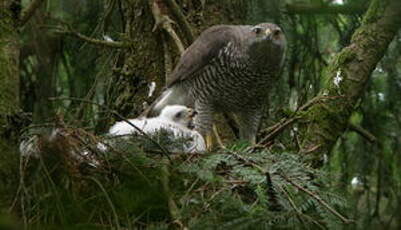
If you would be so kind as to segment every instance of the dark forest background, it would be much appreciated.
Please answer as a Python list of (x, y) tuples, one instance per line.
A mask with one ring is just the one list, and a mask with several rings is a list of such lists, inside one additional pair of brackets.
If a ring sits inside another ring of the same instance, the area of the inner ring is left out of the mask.
[[(401, 229), (401, 37), (397, 27), (381, 30), (380, 21), (395, 0), (343, 0), (283, 0), (105, 0), (101, 1), (63, 0), (2, 0), (0, 15), (1, 80), (0, 95), (1, 154), (0, 171), (0, 226), (33, 229), (215, 229), (219, 228), (250, 229)], [(263, 146), (251, 151), (246, 144), (236, 142), (227, 124), (219, 127), (230, 150), (218, 150), (205, 156), (176, 156), (169, 160), (156, 150), (147, 151), (142, 140), (119, 144), (116, 151), (102, 155), (95, 149), (90, 150), (104, 162), (101, 168), (84, 167), (67, 156), (71, 147), (95, 146), (115, 121), (136, 116), (159, 95), (180, 54), (204, 29), (216, 24), (254, 24), (265, 21), (277, 23), (283, 28), (288, 42), (285, 68), (271, 95), (267, 112), (259, 136)], [(34, 137), (43, 155), (39, 158), (23, 157), (18, 153), (19, 143)], [(68, 134), (52, 143), (46, 138), (57, 128)], [(156, 82), (156, 92), (148, 97), (150, 82)], [(342, 95), (349, 95), (349, 101), (329, 101)], [(357, 58), (375, 60), (361, 67), (364, 61)], [(394, 7), (390, 17), (401, 13)]]

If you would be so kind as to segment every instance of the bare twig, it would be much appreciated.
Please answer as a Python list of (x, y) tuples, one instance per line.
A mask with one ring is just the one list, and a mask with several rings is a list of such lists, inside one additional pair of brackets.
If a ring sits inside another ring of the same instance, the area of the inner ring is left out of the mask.
[(124, 42), (108, 41), (97, 39), (92, 38), (79, 33), (75, 31), (69, 23), (67, 23), (60, 19), (56, 18), (52, 19), (58, 22), (58, 23), (62, 25), (62, 27), (60, 26), (43, 26), (46, 28), (52, 29), (56, 30), (53, 32), (57, 33), (72, 36), (82, 40), (90, 44), (106, 47), (115, 48), (125, 48), (129, 47), (129, 44)]
[(292, 185), (300, 191), (301, 191), (307, 194), (313, 198), (324, 207), (329, 211), (336, 216), (344, 223), (348, 224), (354, 222), (354, 221), (343, 216), (330, 206), (321, 198), (316, 194), (301, 186), (284, 175), (280, 173), (278, 173), (279, 176)]
[(88, 43), (91, 44), (99, 46), (114, 48), (125, 48), (129, 47), (129, 44), (122, 42), (108, 41), (97, 39), (92, 38), (79, 33), (71, 30), (57, 30), (56, 33), (63, 34), (75, 37)]
[(314, 145), (306, 149), (301, 149), (300, 152), (301, 154), (305, 154), (305, 155), (315, 151), (321, 147), (323, 146), (319, 144), (320, 145)]
[(263, 130), (262, 131), (262, 132), (266, 132), (269, 134), (263, 138), (257, 145), (259, 145), (263, 143), (266, 143), (272, 140), (279, 134), (289, 126), (297, 120), (301, 118), (301, 116), (298, 116), (297, 113), (298, 112), (304, 111), (312, 105), (320, 101), (328, 99), (336, 99), (340, 97), (338, 97), (317, 96), (313, 98), (303, 105), (297, 108), (295, 112), (293, 117), (285, 118), (281, 119), (279, 122), (274, 125)]
[(95, 105), (101, 108), (106, 110), (111, 113), (115, 115), (120, 119), (127, 123), (144, 136), (148, 139), (154, 144), (163, 152), (160, 153), (165, 156), (171, 161), (170, 154), (168, 150), (163, 147), (160, 143), (156, 141), (141, 129), (135, 125), (116, 111), (109, 108), (109, 107), (92, 101), (79, 98), (69, 97), (52, 97), (54, 98), (49, 98), (49, 100), (74, 100), (83, 102)]
[(176, 45), (179, 52), (182, 55), (185, 49), (183, 44), (179, 37), (173, 28), (172, 25), (174, 22), (170, 19), (168, 15), (164, 14), (160, 8), (159, 4), (162, 4), (156, 0), (149, 0), (150, 5), (155, 22), (153, 29), (154, 32), (157, 28), (161, 28), (166, 31), (166, 32), (172, 39)]
[(179, 25), (180, 25), (187, 39), (189, 44), (190, 44), (194, 41), (194, 37), (190, 26), (184, 15), (181, 10), (179, 6), (175, 1), (176, 0), (165, 0), (165, 1), (177, 20)]
[(363, 128), (360, 126), (355, 125), (351, 123), (349, 123), (349, 129), (357, 133), (369, 141), (369, 142), (374, 143), (377, 141), (377, 138), (371, 133), (367, 130)]
[(299, 118), (300, 117), (295, 117), (288, 119), (284, 119), (278, 123), (273, 126), (274, 127), (272, 131), (260, 141), (259, 142), (258, 144), (266, 143), (272, 140), (280, 133), (291, 124)]
[[(281, 119), (279, 122), (274, 125), (263, 130), (262, 132), (268, 132), (268, 135), (263, 138), (258, 144), (259, 145), (263, 143), (266, 143), (272, 140), (280, 133), (291, 124), (301, 117), (297, 116), (293, 116), (295, 117), (285, 118)], [(313, 104), (322, 99), (322, 97), (315, 97), (297, 109), (294, 113), (295, 114), (300, 111), (303, 111), (309, 107)]]
[(44, 1), (45, 0), (32, 0), (29, 5), (23, 10), (21, 14), (21, 18), (19, 22), (19, 26), (24, 26), (34, 14), (36, 10)]

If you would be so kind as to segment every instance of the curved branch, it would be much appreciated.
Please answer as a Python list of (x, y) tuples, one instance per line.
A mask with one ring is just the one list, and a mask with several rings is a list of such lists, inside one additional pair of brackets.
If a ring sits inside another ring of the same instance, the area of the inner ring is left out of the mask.
[(324, 77), (328, 80), (327, 84), (320, 92), (321, 95), (337, 98), (336, 100), (329, 100), (312, 105), (302, 116), (300, 120), (301, 134), (301, 146), (300, 153), (308, 153), (312, 162), (315, 167), (320, 167), (322, 164), (323, 155), (329, 153), (340, 135), (345, 131), (348, 125), (349, 118), (357, 105), (375, 67), (384, 55), (390, 43), (393, 39), (401, 25), (401, 1), (397, 0), (372, 0), (368, 10), (365, 15), (361, 26), (353, 35), (350, 45), (337, 54), (329, 66)]
[(182, 55), (185, 49), (183, 44), (181, 40), (175, 31), (172, 27), (172, 25), (173, 21), (168, 17), (168, 15), (162, 13), (162, 12), (159, 5), (160, 4), (162, 3), (155, 1), (157, 0), (150, 0), (150, 5), (151, 9), (155, 22), (153, 29), (154, 32), (159, 27), (165, 30), (168, 35), (169, 35), (176, 45), (178, 50), (179, 50), (180, 55)]
[(190, 44), (194, 41), (194, 37), (192, 32), (191, 27), (186, 19), (184, 15), (180, 9), (179, 5), (174, 1), (176, 0), (166, 0), (166, 2), (169, 8), (172, 12), (178, 22), (178, 23), (182, 29), (186, 37), (189, 44)]

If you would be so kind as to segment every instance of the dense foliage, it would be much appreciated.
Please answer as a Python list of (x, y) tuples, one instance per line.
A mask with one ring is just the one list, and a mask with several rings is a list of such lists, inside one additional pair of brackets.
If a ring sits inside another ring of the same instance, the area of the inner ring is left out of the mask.
[[(23, 126), (19, 127), (20, 141), (30, 139), (38, 146), (39, 157), (28, 157), (9, 152), (0, 155), (0, 226), (19, 225), (32, 229), (166, 229), (170, 228), (209, 229), (378, 229), (397, 229), (401, 227), (401, 91), (401, 35), (398, 35), (373, 73), (362, 99), (353, 113), (347, 131), (340, 137), (330, 155), (324, 157), (324, 167), (314, 169), (296, 150), (299, 145), (299, 126), (291, 123), (277, 135), (257, 147), (235, 142), (227, 130), (227, 149), (202, 154), (165, 156), (164, 150), (146, 138), (133, 136), (129, 141), (110, 141), (104, 134), (109, 126), (120, 117), (114, 109), (127, 118), (139, 112), (143, 105), (136, 104), (134, 109), (118, 108), (113, 107), (127, 96), (134, 97), (142, 91), (147, 92), (150, 77), (164, 82), (164, 76), (140, 76), (126, 72), (124, 62), (134, 48), (123, 45), (136, 39), (125, 26), (134, 19), (126, 18), (127, 5), (145, 5), (147, 1), (110, 0), (102, 1), (45, 1), (25, 26), (21, 28), (20, 78), (20, 92)], [(349, 44), (352, 35), (360, 25), (370, 1), (338, 1), (324, 0), (286, 1), (270, 0), (234, 1), (237, 7), (225, 9), (226, 2), (176, 0), (193, 27), (204, 28), (203, 12), (223, 13), (245, 16), (228, 20), (240, 20), (242, 24), (273, 21), (283, 26), (289, 45), (283, 75), (271, 96), (270, 106), (258, 139), (265, 138), (276, 124), (293, 118), (298, 110), (312, 99), (327, 82), (323, 77), (333, 55)], [(55, 144), (49, 144), (47, 138), (56, 127), (62, 131)], [(99, 140), (109, 144), (109, 149), (103, 152), (96, 147)], [(137, 91), (121, 90), (121, 84), (141, 88)], [(100, 43), (111, 39), (116, 42), (117, 48)], [(160, 136), (154, 138), (162, 145), (172, 144)], [(165, 37), (156, 30), (148, 33), (159, 39)], [(144, 13), (142, 9), (133, 12), (138, 21)], [(184, 34), (177, 25), (173, 25), (180, 35)], [(148, 58), (139, 53), (135, 60)], [(90, 155), (76, 157), (85, 150)], [(176, 62), (177, 50), (170, 59)], [(25, 7), (31, 1), (21, 1)], [(220, 16), (216, 16), (215, 24), (219, 23)], [(158, 68), (148, 63), (151, 68)]]

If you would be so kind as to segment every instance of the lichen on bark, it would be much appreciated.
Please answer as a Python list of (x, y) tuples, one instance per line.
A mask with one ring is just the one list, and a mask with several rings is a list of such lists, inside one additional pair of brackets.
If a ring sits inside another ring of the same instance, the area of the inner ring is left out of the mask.
[(396, 0), (373, 0), (371, 3), (361, 26), (353, 35), (349, 46), (344, 48), (341, 52), (336, 55), (327, 70), (323, 76), (326, 80), (326, 84), (322, 89), (319, 95), (322, 99), (313, 105), (303, 114), (300, 122), (302, 133), (302, 137), (300, 153), (307, 154), (316, 167), (321, 166), (322, 160), (324, 155), (329, 153), (338, 138), (347, 128), (349, 117), (354, 110), (356, 105), (360, 100), (370, 76), (376, 65), (384, 55), (389, 44), (393, 39), (401, 24), (401, 3)]

